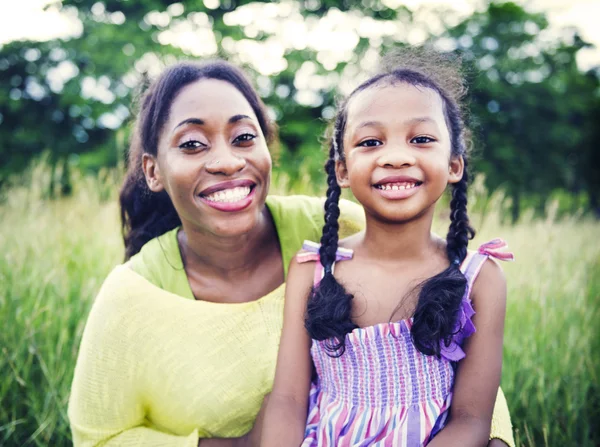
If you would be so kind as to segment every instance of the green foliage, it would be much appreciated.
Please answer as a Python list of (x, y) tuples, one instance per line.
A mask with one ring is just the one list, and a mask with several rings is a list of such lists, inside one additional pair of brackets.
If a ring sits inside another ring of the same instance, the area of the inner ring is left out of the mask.
[[(259, 73), (261, 66), (251, 64), (238, 43), (267, 44), (282, 37), (272, 28), (232, 21), (231, 14), (242, 10), (259, 17), (272, 2), (227, 0), (212, 2), (193, 0), (183, 4), (165, 0), (104, 0), (63, 0), (63, 11), (74, 10), (82, 24), (81, 36), (48, 42), (13, 42), (0, 48), (0, 186), (10, 174), (22, 171), (30, 161), (44, 151), (50, 151), (50, 162), (68, 167), (79, 162), (92, 171), (121, 162), (127, 143), (127, 123), (133, 113), (131, 103), (147, 76), (155, 74), (161, 66), (195, 54), (218, 55), (244, 66), (258, 84), (260, 93), (280, 123), (281, 147), (278, 157), (279, 165), (295, 182), (307, 173), (313, 181), (322, 179), (320, 137), (334, 108), (340, 82), (360, 79), (363, 59), (406, 42), (396, 33), (372, 33), (373, 29), (411, 26), (416, 15), (406, 8), (391, 8), (380, 0), (342, 1), (309, 0), (293, 2), (290, 10), (309, 25), (329, 20), (335, 13), (370, 21), (368, 27), (358, 31), (351, 55), (332, 62), (312, 45), (287, 45), (284, 49), (285, 64), (266, 75)], [(456, 24), (446, 25), (443, 33), (428, 39), (443, 50), (460, 51), (471, 66), (472, 119), (476, 133), (476, 169), (486, 174), (488, 188), (503, 187), (513, 199), (512, 216), (516, 219), (524, 202), (534, 201), (539, 212), (543, 211), (548, 195), (556, 189), (587, 194), (590, 209), (600, 208), (600, 162), (596, 145), (600, 112), (600, 72), (581, 73), (575, 64), (578, 51), (586, 46), (575, 30), (564, 30), (562, 37), (543, 37), (549, 23), (543, 14), (534, 14), (511, 2), (493, 1), (484, 9)], [(217, 45), (211, 49), (209, 40), (183, 49), (165, 42), (164, 32), (186, 26), (195, 34), (208, 30)], [(311, 71), (310, 86), (299, 84), (299, 72)], [(438, 11), (437, 20), (448, 21), (449, 11)], [(309, 87), (312, 100), (298, 99)], [(114, 128), (120, 128), (122, 135), (115, 139)]]
[[(72, 172), (72, 196), (59, 200), (48, 200), (45, 191), (54, 173), (44, 163), (34, 168), (26, 182), (8, 189), (0, 208), (0, 307), (0, 446), (70, 445), (70, 436), (66, 408), (77, 351), (88, 311), (103, 280), (113, 266), (122, 260), (123, 252), (119, 231), (116, 197), (121, 175), (104, 169), (98, 176), (88, 177)], [(497, 193), (489, 197), (480, 178), (472, 192), (473, 222), (480, 233), (472, 246), (500, 235), (508, 241), (517, 258), (515, 263), (503, 265), (509, 286), (502, 384), (510, 408), (518, 446), (597, 446), (600, 440), (597, 422), (600, 418), (599, 347), (597, 328), (600, 323), (600, 247), (592, 242), (600, 230), (598, 222), (570, 217), (563, 218), (532, 219), (533, 212), (526, 212), (520, 224), (503, 225), (503, 197)], [(312, 184), (303, 182), (301, 188), (284, 174), (275, 176), (272, 189), (278, 193), (313, 193)], [(447, 231), (447, 208), (441, 207), (435, 225), (439, 235)]]
[[(143, 83), (164, 65), (186, 57), (222, 56), (246, 68), (280, 124), (281, 149), (278, 155), (279, 165), (295, 182), (307, 173), (314, 181), (322, 179), (320, 138), (333, 109), (340, 84), (356, 85), (366, 67), (364, 60), (406, 42), (408, 33), (372, 31), (413, 27), (416, 15), (405, 7), (389, 8), (390, 3), (378, 0), (310, 0), (290, 2), (288, 15), (276, 16), (282, 20), (297, 14), (298, 21), (313, 28), (339, 14), (362, 24), (349, 39), (352, 43), (347, 58), (319, 50), (317, 43), (286, 44), (283, 49), (284, 65), (270, 70), (249, 60), (245, 44), (266, 45), (283, 41), (280, 29), (254, 24), (275, 2), (228, 0), (206, 2), (199, 0), (177, 3), (167, 0), (62, 0), (62, 10), (75, 12), (83, 27), (80, 36), (47, 42), (13, 42), (0, 48), (0, 186), (10, 174), (22, 171), (31, 160), (46, 150), (51, 153), (50, 162), (68, 167), (78, 163), (93, 171), (122, 162), (127, 142), (127, 124), (136, 110), (131, 105)], [(535, 200), (538, 211), (543, 211), (548, 195), (558, 188), (574, 194), (584, 192), (591, 210), (600, 208), (600, 162), (596, 145), (600, 112), (600, 72), (581, 73), (576, 66), (576, 54), (587, 45), (573, 29), (549, 40), (543, 33), (549, 26), (544, 14), (534, 14), (511, 2), (491, 1), (486, 8), (455, 24), (450, 24), (448, 10), (428, 18), (445, 24), (445, 31), (428, 39), (445, 51), (460, 51), (471, 66), (472, 121), (475, 125), (477, 155), (475, 169), (486, 174), (488, 188), (503, 187), (513, 199), (512, 215), (516, 219), (524, 202)], [(183, 27), (193, 35), (214, 36), (215, 48), (208, 37), (194, 45), (177, 47), (164, 34)], [(250, 22), (232, 20), (232, 14), (243, 11), (251, 16)], [(308, 85), (300, 85), (303, 72), (310, 72)], [(115, 138), (113, 129), (119, 129), (121, 135)]]
[(471, 101), (476, 133), (476, 147), (482, 148), (477, 165), (480, 171), (485, 172), (489, 187), (494, 189), (502, 185), (513, 198), (513, 217), (517, 217), (520, 210), (519, 202), (525, 194), (536, 197), (539, 208), (544, 209), (545, 198), (553, 189), (561, 188), (573, 193), (584, 190), (595, 196), (600, 192), (595, 184), (596, 172), (586, 173), (583, 165), (596, 153), (589, 127), (593, 122), (587, 114), (598, 111), (599, 77), (592, 72), (586, 76), (578, 71), (575, 57), (578, 51), (586, 46), (574, 29), (569, 31), (567, 40), (544, 44), (540, 37), (549, 24), (543, 14), (530, 14), (513, 3), (492, 3), (486, 11), (475, 14), (462, 23), (448, 30), (445, 36), (471, 63), (475, 75), (472, 80)]

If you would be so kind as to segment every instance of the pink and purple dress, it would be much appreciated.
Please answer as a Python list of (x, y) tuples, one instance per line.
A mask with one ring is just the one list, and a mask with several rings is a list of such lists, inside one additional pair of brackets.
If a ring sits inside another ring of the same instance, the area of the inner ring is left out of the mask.
[[(496, 239), (479, 247), (478, 251), (468, 255), (461, 267), (468, 281), (456, 327), (456, 334), (450, 346), (442, 345), (441, 358), (422, 354), (413, 344), (410, 333), (412, 319), (380, 324), (354, 330), (346, 336), (346, 350), (342, 356), (335, 358), (329, 356), (322, 341), (312, 340), (311, 355), (316, 371), (316, 379), (311, 386), (308, 417), (303, 447), (353, 446), (414, 447), (426, 445), (445, 425), (451, 403), (456, 363), (466, 356), (461, 347), (464, 339), (476, 331), (471, 318), (475, 315), (469, 295), (473, 284), (485, 260), (490, 256), (504, 260), (511, 260), (513, 254), (497, 251), (507, 245), (502, 240)], [(298, 262), (318, 261), (318, 244), (306, 241), (303, 247), (304, 251), (297, 255)], [(335, 261), (352, 259), (352, 251), (339, 248)], [(316, 262), (315, 283), (322, 277), (322, 264)]]

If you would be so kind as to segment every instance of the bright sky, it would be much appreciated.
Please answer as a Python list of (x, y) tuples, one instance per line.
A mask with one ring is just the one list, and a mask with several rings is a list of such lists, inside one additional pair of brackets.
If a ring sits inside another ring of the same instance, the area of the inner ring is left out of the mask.
[[(0, 44), (19, 39), (46, 40), (56, 37), (77, 34), (81, 27), (74, 11), (59, 13), (57, 8), (52, 5), (52, 0), (0, 0)], [(546, 11), (553, 29), (556, 33), (563, 26), (576, 25), (584, 39), (596, 45), (596, 48), (581, 51), (578, 60), (580, 67), (584, 69), (600, 64), (600, 27), (597, 23), (600, 13), (600, 0), (517, 0), (521, 3), (526, 4), (531, 11)], [(444, 6), (450, 7), (460, 16), (468, 15), (477, 5), (481, 5), (481, 0), (382, 0), (391, 6), (404, 4), (412, 9), (423, 6), (428, 7)], [(204, 0), (207, 6), (218, 4), (218, 0)], [(163, 40), (167, 41), (175, 39), (172, 35), (164, 35)], [(198, 31), (187, 31), (187, 39)], [(280, 51), (275, 44), (271, 51)], [(42, 7), (49, 4), (51, 4), (45, 12)], [(313, 41), (322, 41), (317, 35)], [(251, 45), (252, 41), (247, 40), (246, 45)]]

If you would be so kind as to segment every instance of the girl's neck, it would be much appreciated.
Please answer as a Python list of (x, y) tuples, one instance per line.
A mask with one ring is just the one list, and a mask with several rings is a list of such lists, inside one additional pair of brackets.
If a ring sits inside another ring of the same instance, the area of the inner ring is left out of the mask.
[(276, 228), (266, 205), (256, 226), (249, 232), (241, 235), (229, 237), (219, 237), (191, 228), (184, 223), (178, 235), (178, 240), (182, 258), (187, 272), (201, 273), (208, 276), (225, 278), (251, 274), (256, 271), (262, 260), (270, 255), (273, 249), (278, 249), (278, 240)]
[(440, 248), (439, 240), (431, 234), (431, 230), (433, 218), (433, 210), (416, 219), (402, 223), (390, 223), (379, 220), (367, 214), (366, 219), (366, 226), (362, 245), (365, 255), (384, 261), (395, 261), (400, 262), (414, 260), (423, 256), (427, 256)]

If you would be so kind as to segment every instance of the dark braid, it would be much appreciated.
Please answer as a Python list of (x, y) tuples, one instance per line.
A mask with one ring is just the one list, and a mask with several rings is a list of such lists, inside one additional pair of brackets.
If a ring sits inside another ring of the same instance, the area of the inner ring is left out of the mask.
[(468, 198), (467, 194), (468, 184), (468, 162), (464, 157), (464, 172), (461, 181), (457, 183), (453, 186), (452, 199), (450, 203), (451, 213), (451, 222), (447, 236), (447, 251), (448, 259), (455, 265), (463, 262), (467, 254), (467, 249), (468, 241), (474, 237), (475, 231), (470, 225), (467, 213), (467, 206)]
[[(449, 265), (446, 269), (420, 284), (416, 289), (419, 295), (414, 314), (411, 335), (417, 349), (427, 355), (440, 356), (442, 343), (448, 346), (457, 330), (457, 320), (467, 283), (459, 265), (466, 259), (468, 243), (475, 233), (470, 225), (467, 213), (468, 167), (466, 142), (468, 134), (459, 104), (466, 91), (456, 60), (427, 49), (405, 49), (402, 54), (398, 53), (388, 57), (384, 64), (390, 68), (368, 80), (355, 89), (341, 106), (335, 121), (333, 137), (326, 169), (329, 187), (325, 207), (325, 224), (321, 241), (320, 257), (326, 273), (319, 286), (314, 288), (309, 300), (305, 325), (312, 338), (319, 340), (335, 340), (327, 346), (334, 356), (343, 354), (345, 335), (357, 327), (351, 320), (351, 308), (352, 298), (336, 280), (331, 272), (338, 240), (338, 203), (340, 192), (335, 176), (335, 159), (344, 159), (343, 140), (346, 124), (348, 103), (357, 93), (377, 85), (402, 83), (431, 89), (441, 97), (451, 141), (451, 158), (461, 157), (464, 163), (463, 178), (453, 186), (451, 206), (451, 222), (447, 238), (446, 249)], [(398, 56), (405, 61), (410, 68), (398, 68)]]
[(321, 246), (319, 250), (320, 261), (324, 269), (324, 275), (318, 286), (313, 287), (308, 303), (305, 322), (305, 326), (311, 337), (317, 340), (325, 340), (325, 348), (333, 356), (341, 356), (345, 350), (345, 335), (357, 327), (351, 320), (351, 313), (353, 296), (347, 293), (344, 288), (336, 279), (333, 274), (332, 269), (338, 247), (339, 215), (339, 200), (341, 193), (341, 189), (337, 182), (335, 168), (336, 141), (335, 136), (330, 148), (330, 156), (325, 166), (328, 185), (327, 196), (324, 207), (325, 213), (325, 222), (321, 239)]
[(411, 329), (411, 335), (417, 349), (427, 355), (440, 356), (441, 342), (448, 346), (456, 332), (456, 323), (462, 301), (467, 285), (467, 281), (460, 269), (460, 265), (466, 257), (468, 241), (474, 237), (475, 232), (469, 223), (467, 212), (467, 193), (468, 179), (466, 158), (463, 157), (465, 164), (465, 170), (462, 179), (453, 186), (451, 205), (451, 223), (447, 238), (446, 252), (450, 263), (449, 267), (420, 285), (419, 297), (413, 319), (413, 325)]

